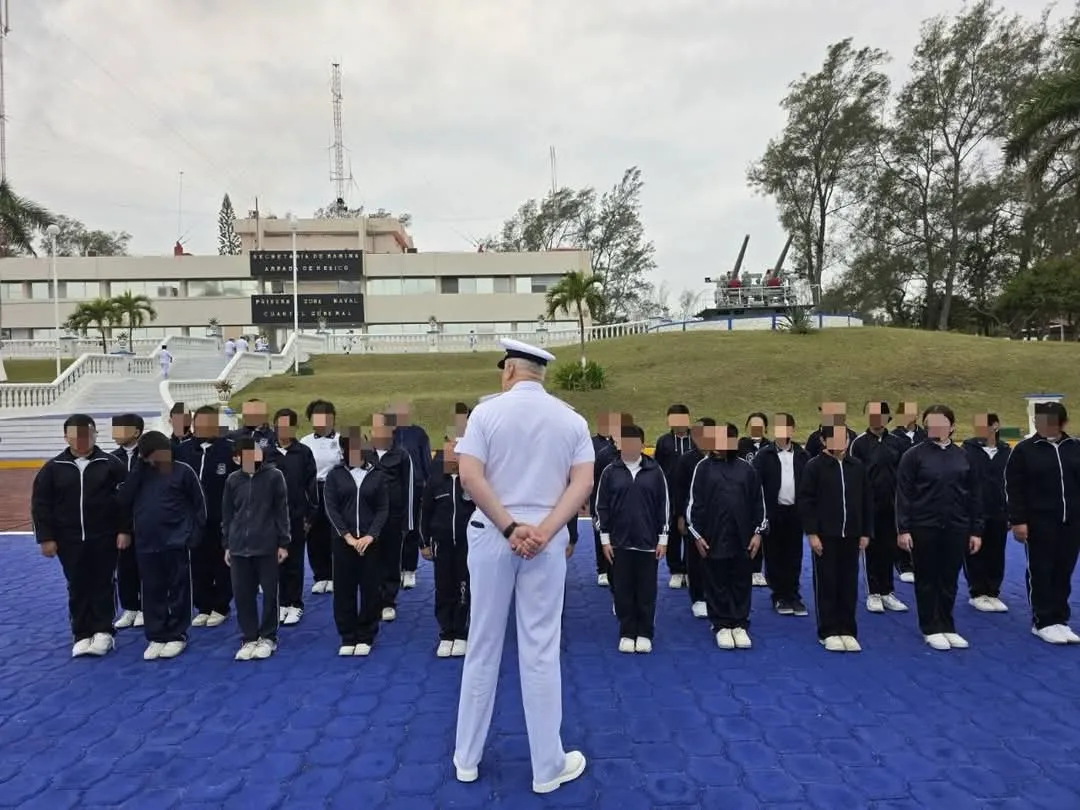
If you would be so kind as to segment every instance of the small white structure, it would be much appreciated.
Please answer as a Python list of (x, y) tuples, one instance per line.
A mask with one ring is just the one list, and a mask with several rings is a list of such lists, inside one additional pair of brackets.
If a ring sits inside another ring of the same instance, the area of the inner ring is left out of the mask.
[(1027, 435), (1029, 437), (1035, 434), (1036, 430), (1035, 419), (1035, 407), (1037, 404), (1054, 403), (1059, 403), (1064, 399), (1064, 395), (1051, 393), (1040, 393), (1024, 395), (1027, 402), (1027, 411), (1029, 422), (1029, 431)]

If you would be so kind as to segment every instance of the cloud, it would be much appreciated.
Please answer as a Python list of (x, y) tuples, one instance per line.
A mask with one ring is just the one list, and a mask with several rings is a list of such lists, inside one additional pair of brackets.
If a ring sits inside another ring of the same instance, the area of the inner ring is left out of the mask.
[[(226, 190), (241, 213), (259, 201), (265, 211), (308, 213), (332, 198), (329, 152), (332, 128), (329, 71), (334, 59), (343, 65), (344, 137), (355, 182), (350, 202), (414, 213), (414, 234), (421, 249), (469, 250), (469, 240), (493, 231), (527, 197), (542, 195), (549, 186), (548, 146), (558, 149), (559, 182), (610, 187), (630, 164), (642, 166), (646, 182), (644, 209), (647, 230), (657, 244), (662, 279), (676, 292), (731, 264), (744, 232), (752, 235), (748, 263), (763, 267), (774, 260), (783, 242), (771, 204), (745, 188), (745, 169), (783, 122), (778, 103), (791, 79), (819, 67), (828, 44), (846, 36), (893, 51), (901, 79), (923, 17), (961, 7), (945, 0), (712, 0), (547, 0), (401, 0), (393, 4), (268, 0), (149, 2), (142, 0), (58, 0), (16, 7), (8, 47), (9, 175), (20, 192), (97, 227), (129, 230), (136, 252), (167, 253), (179, 232), (195, 254), (216, 251), (216, 212)], [(1035, 17), (1042, 3), (1015, 0), (1010, 7)], [(183, 171), (183, 208), (179, 208), (179, 172)]]

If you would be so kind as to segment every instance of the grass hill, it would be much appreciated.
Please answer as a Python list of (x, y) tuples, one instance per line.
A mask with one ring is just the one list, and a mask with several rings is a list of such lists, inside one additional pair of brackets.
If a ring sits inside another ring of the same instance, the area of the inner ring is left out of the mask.
[[(847, 401), (850, 424), (863, 426), (862, 407), (867, 399), (913, 400), (923, 406), (938, 402), (950, 405), (958, 415), (958, 436), (970, 436), (973, 413), (997, 411), (1006, 426), (1027, 426), (1024, 394), (1053, 392), (1072, 397), (1080, 395), (1080, 343), (1023, 342), (920, 331), (865, 327), (816, 331), (808, 336), (766, 331), (671, 333), (593, 342), (587, 346), (589, 358), (603, 365), (610, 379), (606, 390), (583, 393), (555, 391), (592, 422), (600, 410), (630, 411), (651, 439), (665, 430), (665, 409), (673, 402), (685, 402), (694, 414), (736, 423), (741, 429), (750, 411), (788, 411), (796, 415), (798, 437), (805, 437), (817, 424), (817, 404), (827, 400)], [(405, 355), (332, 356), (313, 359), (314, 375), (259, 379), (233, 400), (233, 407), (251, 396), (265, 399), (272, 409), (289, 406), (300, 412), (312, 398), (326, 398), (336, 403), (340, 426), (370, 424), (371, 413), (400, 398), (414, 403), (414, 418), (433, 438), (443, 434), (456, 400), (474, 403), (478, 397), (498, 391), (497, 353), (422, 353)], [(560, 362), (576, 360), (577, 346), (566, 346), (554, 351)]]

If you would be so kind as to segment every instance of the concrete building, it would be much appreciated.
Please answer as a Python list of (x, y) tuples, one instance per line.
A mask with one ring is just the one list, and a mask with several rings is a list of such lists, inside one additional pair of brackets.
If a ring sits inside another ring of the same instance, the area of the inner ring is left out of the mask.
[[(545, 312), (545, 293), (566, 272), (589, 270), (590, 255), (581, 251), (558, 251), (535, 253), (417, 252), (411, 237), (395, 218), (363, 218), (331, 220), (299, 220), (296, 226), (302, 330), (390, 335), (426, 332), (432, 317), (446, 334), (530, 332)], [(61, 323), (83, 301), (130, 292), (151, 297), (158, 318), (134, 336), (157, 337), (169, 332), (202, 335), (213, 318), (228, 336), (262, 331), (281, 337), (292, 329), (292, 231), (288, 219), (252, 218), (235, 223), (244, 251), (238, 256), (169, 256), (60, 258), (56, 260)], [(0, 259), (0, 324), (7, 339), (49, 338), (54, 335), (54, 309), (50, 257)], [(576, 321), (563, 313), (548, 328), (576, 328)]]

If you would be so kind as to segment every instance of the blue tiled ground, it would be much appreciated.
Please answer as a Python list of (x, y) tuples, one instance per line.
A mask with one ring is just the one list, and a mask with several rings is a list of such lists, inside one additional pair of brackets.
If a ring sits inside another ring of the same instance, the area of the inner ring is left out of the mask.
[(284, 629), (280, 653), (267, 662), (236, 663), (234, 627), (196, 631), (188, 652), (173, 662), (144, 663), (142, 639), (132, 630), (121, 634), (118, 653), (103, 660), (71, 660), (65, 626), (63, 584), (58, 565), (40, 558), (28, 538), (0, 537), (0, 806), (54, 810), (118, 807), (152, 810), (215, 808), (422, 808), (709, 808), (934, 809), (998, 808), (1076, 810), (1080, 802), (1080, 648), (1050, 648), (1030, 636), (1021, 595), (1021, 554), (1011, 550), (1007, 599), (1016, 609), (1006, 616), (979, 615), (964, 604), (958, 608), (960, 628), (973, 644), (967, 652), (934, 653), (921, 644), (912, 615), (861, 616), (862, 655), (827, 654), (816, 643), (812, 620), (774, 616), (763, 591), (756, 592), (752, 652), (717, 651), (704, 622), (690, 617), (685, 591), (661, 590), (657, 644), (652, 656), (619, 655), (608, 598), (594, 583), (590, 544), (583, 524), (582, 549), (573, 560), (568, 591), (564, 654), (565, 742), (585, 751), (591, 762), (584, 778), (545, 798), (532, 796), (514, 653), (508, 647), (491, 740), (479, 783), (457, 785), (450, 766), (460, 661), (435, 659), (430, 567), (422, 568), (420, 588), (403, 596), (400, 621), (386, 628), (369, 659), (338, 659), (327, 597), (313, 597), (303, 624)]

